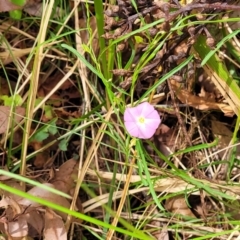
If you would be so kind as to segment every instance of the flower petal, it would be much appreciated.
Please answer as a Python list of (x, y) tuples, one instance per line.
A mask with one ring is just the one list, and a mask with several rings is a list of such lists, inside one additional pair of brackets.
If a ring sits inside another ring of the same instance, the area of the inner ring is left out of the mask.
[(131, 136), (139, 138), (139, 135), (142, 133), (139, 133), (139, 129), (135, 122), (127, 122), (126, 124), (125, 122), (125, 126), (127, 130)]
[[(143, 139), (147, 139), (152, 137), (153, 136), (161, 121), (158, 113), (154, 108), (152, 105), (147, 102), (144, 102), (135, 107), (127, 108), (124, 113), (124, 120), (125, 126), (127, 130), (131, 136)], [(139, 122), (140, 117), (144, 119), (144, 121), (143, 122)]]
[(139, 138), (144, 139), (148, 139), (152, 137), (156, 131), (156, 129), (141, 128), (140, 130), (139, 128)]
[(145, 118), (145, 123), (149, 126), (157, 127), (156, 128), (156, 130), (161, 122), (160, 117), (157, 111), (154, 112), (150, 114), (152, 115), (149, 115), (149, 116)]
[(129, 122), (133, 121), (136, 122), (136, 118), (139, 114), (137, 109), (134, 107), (130, 108), (127, 108), (124, 113), (124, 120), (125, 122)]
[(139, 129), (136, 125), (132, 128), (127, 129), (130, 135), (133, 137), (141, 138), (141, 132), (139, 132)]
[(152, 137), (156, 131), (157, 127), (158, 129), (159, 124), (157, 122), (157, 126), (156, 123), (153, 123), (149, 124), (150, 122), (147, 123), (139, 126), (139, 138), (146, 139), (148, 139)]
[(156, 111), (152, 105), (147, 102), (142, 102), (144, 103), (139, 104), (137, 107), (142, 109), (141, 114), (145, 117), (147, 118), (149, 114), (150, 115), (152, 112), (156, 112)]

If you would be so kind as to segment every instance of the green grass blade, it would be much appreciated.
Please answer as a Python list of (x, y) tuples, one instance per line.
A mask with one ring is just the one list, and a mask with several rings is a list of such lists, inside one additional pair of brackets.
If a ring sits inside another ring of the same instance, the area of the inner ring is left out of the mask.
[(164, 207), (160, 204), (159, 200), (154, 189), (154, 185), (151, 178), (150, 172), (149, 172), (147, 164), (144, 153), (143, 152), (143, 148), (142, 144), (138, 138), (136, 141), (136, 149), (139, 155), (139, 157), (138, 161), (141, 161), (142, 163), (143, 169), (145, 173), (146, 178), (146, 182), (148, 183), (149, 190), (152, 196), (154, 201), (158, 207), (161, 211), (165, 211)]
[(113, 229), (118, 232), (122, 233), (126, 235), (134, 237), (138, 239), (149, 240), (154, 240), (142, 232), (136, 230), (136, 232), (131, 232), (118, 227), (115, 227), (109, 224), (83, 214), (75, 211), (73, 211), (58, 205), (54, 203), (32, 195), (19, 190), (8, 186), (2, 183), (0, 183), (0, 188), (6, 191), (10, 192), (19, 196), (25, 198), (56, 210), (70, 215), (83, 220), (94, 224), (100, 226), (111, 229)]
[[(236, 82), (236, 80), (232, 78), (228, 70), (221, 60), (218, 57), (216, 53), (212, 55), (212, 51), (206, 44), (206, 37), (201, 35), (197, 38), (196, 44), (195, 42), (194, 47), (194, 49), (201, 59), (204, 60), (207, 56), (208, 60), (205, 65), (205, 69), (210, 77), (213, 77), (213, 80), (217, 82), (219, 85), (218, 89), (222, 94), (222, 95), (227, 97), (226, 99), (233, 110), (238, 116), (240, 113), (240, 89)], [(210, 53), (211, 57), (208, 57)]]
[(105, 85), (108, 95), (112, 103), (114, 97), (113, 93), (110, 89), (110, 82), (107, 81), (107, 80), (102, 73), (95, 68), (81, 55), (77, 50), (70, 46), (66, 44), (61, 44), (62, 47), (67, 49), (78, 57), (86, 66), (102, 80), (104, 85)]
[(3, 175), (12, 178), (16, 179), (16, 180), (28, 183), (34, 186), (37, 186), (48, 191), (64, 197), (67, 198), (71, 199), (71, 197), (67, 194), (60, 191), (51, 187), (45, 185), (35, 181), (19, 175), (3, 170), (0, 169), (0, 175)]

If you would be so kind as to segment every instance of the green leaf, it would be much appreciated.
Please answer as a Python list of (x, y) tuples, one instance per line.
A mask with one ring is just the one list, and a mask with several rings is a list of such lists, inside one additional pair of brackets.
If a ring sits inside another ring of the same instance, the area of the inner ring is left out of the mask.
[(28, 183), (34, 186), (37, 186), (48, 191), (59, 195), (64, 197), (72, 199), (71, 198), (68, 194), (67, 194), (58, 190), (48, 186), (40, 183), (36, 181), (30, 179), (19, 175), (20, 174), (15, 174), (7, 171), (5, 170), (0, 169), (0, 174), (6, 176), (10, 177), (11, 179), (13, 178), (20, 181)]
[[(240, 30), (237, 30), (226, 36), (217, 44), (215, 49), (210, 51), (210, 47), (208, 52), (209, 53), (207, 53), (202, 61), (201, 66), (205, 65), (211, 57), (213, 57), (216, 52), (227, 42), (232, 38), (236, 36), (236, 35), (240, 33)], [(201, 38), (203, 37), (202, 35)]]
[(38, 129), (36, 133), (35, 133), (31, 139), (33, 141), (37, 141), (39, 142), (44, 140), (48, 138), (49, 136), (49, 134), (54, 135), (58, 132), (56, 124), (57, 119), (55, 119), (57, 118), (53, 119), (42, 127)]
[[(17, 9), (19, 10), (15, 10), (9, 11), (9, 13), (10, 17), (16, 20), (20, 20), (22, 16), (22, 10), (21, 10)], [(12, 3), (21, 7), (22, 7), (26, 4), (26, 0), (11, 0)]]
[(11, 0), (12, 3), (19, 6), (24, 6), (26, 4), (26, 0)]
[(10, 96), (4, 95), (0, 97), (0, 100), (1, 98), (4, 102), (4, 106), (10, 106), (10, 108), (13, 104), (15, 106), (19, 106), (21, 105), (23, 101), (21, 96), (17, 94), (16, 95)]
[(49, 133), (42, 131), (38, 131), (40, 132), (37, 132), (34, 136), (32, 140), (34, 141), (34, 140), (38, 142), (40, 142), (48, 138), (49, 137)]
[(99, 220), (95, 218), (90, 217), (87, 215), (71, 210), (70, 210), (50, 201), (40, 198), (11, 187), (6, 185), (2, 183), (0, 183), (0, 189), (2, 189), (9, 192), (19, 196), (23, 198), (30, 199), (28, 200), (34, 201), (43, 205), (62, 212), (91, 223), (96, 225), (97, 226), (101, 226), (109, 229), (113, 229), (121, 233), (125, 236), (131, 236), (138, 239), (148, 240), (152, 240), (155, 239), (151, 237), (136, 229), (133, 231), (132, 229), (128, 230), (123, 229), (119, 227), (115, 227), (109, 224)]
[(144, 43), (144, 39), (140, 36), (134, 36), (136, 43)]
[(22, 10), (11, 10), (13, 11), (9, 11), (9, 14), (12, 19), (19, 20), (22, 18)]
[(60, 141), (58, 145), (60, 150), (65, 151), (67, 151), (68, 141), (65, 139), (64, 139)]
[(48, 132), (53, 135), (54, 135), (58, 132), (56, 124), (56, 122), (51, 122), (51, 124), (47, 126), (50, 126), (48, 128)]
[(48, 119), (52, 119), (53, 118), (53, 114), (52, 107), (48, 105), (45, 105), (44, 108), (45, 115)]

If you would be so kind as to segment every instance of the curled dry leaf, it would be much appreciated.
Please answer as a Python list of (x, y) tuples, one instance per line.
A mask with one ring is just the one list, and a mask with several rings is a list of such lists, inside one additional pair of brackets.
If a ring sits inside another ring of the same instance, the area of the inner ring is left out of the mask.
[(181, 214), (181, 215), (195, 218), (195, 216), (189, 208), (186, 202), (186, 200), (184, 196), (183, 196), (180, 195), (175, 197), (167, 199), (165, 205), (166, 209), (169, 211), (174, 213), (175, 214)]
[(47, 208), (46, 210), (45, 217), (45, 222), (44, 235), (44, 239), (59, 240), (67, 240), (67, 233), (63, 222), (61, 218), (55, 214), (52, 210)]
[[(240, 89), (238, 85), (236, 80), (232, 77), (227, 68), (225, 64), (224, 65), (216, 53), (209, 58), (209, 59), (206, 64), (203, 65), (203, 68), (206, 73), (211, 79), (211, 80), (216, 86), (219, 91), (231, 109), (232, 113), (233, 114), (229, 114), (230, 112), (226, 112), (219, 104), (219, 108), (226, 114), (224, 115), (233, 116), (235, 112), (235, 114), (238, 115), (240, 111), (240, 104), (239, 93)], [(211, 50), (206, 44), (206, 37), (202, 35), (198, 35), (200, 36), (196, 39), (196, 42), (192, 50), (195, 55), (202, 60), (208, 55)]]
[(15, 111), (13, 114), (10, 110), (12, 109), (10, 107), (6, 106), (0, 106), (0, 134), (5, 133), (7, 131), (8, 123), (10, 119), (13, 119), (13, 122), (14, 126), (22, 120), (25, 114), (25, 109), (21, 107), (17, 107), (16, 106)]
[(227, 116), (233, 116), (234, 114), (233, 110), (232, 109), (228, 104), (222, 103), (218, 103), (214, 101), (211, 99), (207, 99), (200, 97), (194, 95), (189, 92), (181, 87), (181, 84), (173, 80), (170, 80), (170, 82), (175, 93), (177, 97), (181, 102), (186, 104), (197, 109), (202, 110), (206, 110), (204, 111), (211, 110), (220, 110)]

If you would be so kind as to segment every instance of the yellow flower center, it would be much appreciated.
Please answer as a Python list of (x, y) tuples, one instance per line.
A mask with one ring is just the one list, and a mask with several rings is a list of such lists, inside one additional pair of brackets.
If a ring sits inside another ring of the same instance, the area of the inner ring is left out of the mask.
[(139, 123), (143, 124), (145, 122), (145, 118), (143, 117), (139, 117), (138, 119)]

